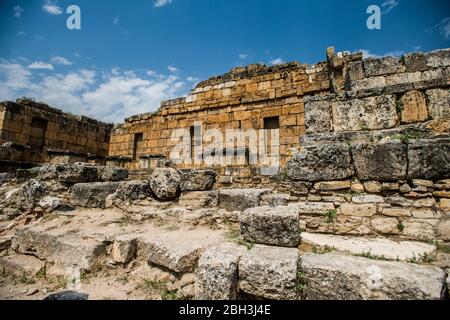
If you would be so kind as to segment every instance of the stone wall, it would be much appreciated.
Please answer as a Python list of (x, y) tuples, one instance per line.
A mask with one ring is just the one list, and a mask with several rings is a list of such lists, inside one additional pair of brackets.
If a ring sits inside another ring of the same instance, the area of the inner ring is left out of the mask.
[(306, 135), (301, 138), (301, 150), (293, 156), (286, 168), (286, 177), (280, 185), (300, 202), (302, 229), (313, 232), (360, 235), (384, 235), (410, 239), (450, 241), (450, 235), (450, 61), (450, 49), (423, 54), (408, 54), (400, 58), (369, 59), (350, 63), (342, 86), (332, 93), (304, 97)]
[(16, 102), (7, 101), (0, 103), (0, 141), (3, 145), (0, 149), (0, 156), (2, 161), (42, 163), (49, 162), (66, 163), (70, 162), (99, 160), (107, 156), (112, 126), (86, 117), (68, 114), (42, 103), (38, 103), (27, 99), (20, 99)]
[[(152, 165), (146, 160), (157, 157), (168, 157), (172, 149), (179, 141), (172, 141), (171, 136), (173, 129), (189, 129), (199, 122), (203, 125), (202, 130), (218, 129), (224, 132), (228, 129), (264, 129), (264, 118), (278, 117), (279, 124), (281, 164), (285, 164), (287, 159), (292, 155), (292, 151), (299, 147), (299, 137), (305, 133), (303, 95), (318, 92), (328, 92), (330, 85), (327, 62), (323, 62), (310, 66), (295, 62), (271, 67), (258, 64), (235, 68), (228, 73), (199, 83), (187, 97), (163, 102), (158, 112), (139, 115), (126, 119), (124, 124), (114, 130), (111, 140), (109, 155), (114, 158), (129, 162), (125, 166), (133, 169), (144, 168)], [(257, 169), (246, 166), (232, 166), (228, 168), (217, 168), (221, 174), (247, 177), (257, 174)], [(203, 167), (201, 165), (183, 166), (184, 167)], [(136, 143), (135, 139), (142, 140)]]

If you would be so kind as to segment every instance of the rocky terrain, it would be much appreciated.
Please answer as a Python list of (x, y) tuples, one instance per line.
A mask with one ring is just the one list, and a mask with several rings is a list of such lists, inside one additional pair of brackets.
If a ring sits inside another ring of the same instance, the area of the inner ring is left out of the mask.
[[(89, 299), (382, 299), (445, 299), (449, 260), (448, 247), (441, 241), (421, 241), (375, 235), (338, 234), (305, 230), (305, 216), (324, 220), (333, 219), (327, 210), (335, 210), (343, 217), (350, 204), (331, 209), (331, 204), (310, 201), (273, 189), (214, 189), (215, 173), (209, 170), (179, 171), (163, 164), (152, 173), (147, 180), (129, 181), (127, 170), (79, 163), (72, 165), (46, 165), (36, 168), (18, 171), (16, 175), (3, 175), (1, 189), (1, 259), (0, 298), (5, 299), (41, 299), (52, 293), (62, 292), (69, 289), (88, 294)], [(373, 209), (367, 204), (354, 204), (362, 214), (366, 215)]]

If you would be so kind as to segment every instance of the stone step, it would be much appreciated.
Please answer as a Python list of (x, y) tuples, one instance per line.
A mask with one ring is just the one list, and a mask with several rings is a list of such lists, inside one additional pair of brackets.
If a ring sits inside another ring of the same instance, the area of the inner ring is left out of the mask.
[(294, 300), (298, 298), (297, 280), (299, 253), (296, 248), (289, 248), (259, 245), (255, 245), (252, 249), (244, 253), (240, 259), (238, 267), (239, 283), (239, 290), (247, 294), (257, 297), (274, 300)]
[(289, 247), (298, 247), (300, 239), (299, 222), (299, 211), (297, 207), (289, 206), (280, 206), (274, 207), (264, 206), (262, 207), (249, 208), (239, 215), (241, 235), (247, 240), (255, 243), (280, 246)]
[(18, 254), (12, 254), (6, 256), (0, 257), (0, 267), (3, 275), (13, 275), (19, 277), (24, 277), (22, 276), (31, 277), (35, 277), (45, 266), (45, 262), (40, 260), (33, 256)]
[(415, 300), (433, 300), (443, 298), (445, 274), (442, 269), (435, 267), (401, 262), (383, 261), (335, 253), (325, 254), (305, 254), (301, 256), (301, 279), (303, 283), (303, 293), (307, 299), (318, 300), (372, 300), (376, 299)]
[(45, 231), (38, 227), (25, 227), (17, 230), (16, 236), (12, 240), (12, 249), (16, 252), (21, 254), (32, 255), (42, 260), (53, 263), (65, 268), (76, 265), (83, 270), (90, 270), (94, 265), (98, 263), (101, 258), (106, 256), (106, 246), (104, 242), (93, 239), (84, 239), (76, 235), (62, 235), (58, 234), (58, 230), (51, 230)]
[(110, 210), (106, 211), (95, 209), (93, 210), (78, 210), (74, 216), (70, 217), (59, 216), (47, 221), (43, 221), (17, 229), (16, 234), (12, 240), (12, 249), (18, 253), (32, 255), (38, 258), (66, 268), (76, 265), (82, 270), (91, 270), (95, 265), (110, 262), (118, 264), (126, 264), (136, 258), (142, 258), (153, 264), (163, 267), (177, 273), (193, 272), (200, 256), (207, 247), (226, 241), (221, 230), (214, 230), (204, 227), (196, 227), (181, 225), (175, 222), (165, 225), (156, 225), (150, 221), (135, 223), (125, 220), (124, 213), (117, 210)]
[(346, 252), (355, 255), (360, 255), (375, 258), (388, 260), (411, 261), (420, 261), (421, 259), (432, 258), (436, 253), (436, 246), (429, 244), (419, 242), (407, 241), (395, 241), (380, 237), (373, 238), (365, 237), (350, 237), (337, 235), (313, 233), (301, 233), (302, 245), (316, 246), (321, 250), (334, 250)]
[(243, 211), (249, 208), (260, 206), (261, 198), (264, 194), (270, 193), (270, 189), (222, 189), (218, 191), (218, 207), (230, 211)]
[(149, 263), (163, 267), (177, 273), (184, 273), (193, 272), (197, 266), (198, 260), (203, 253), (207, 248), (218, 244), (225, 241), (222, 232), (204, 228), (196, 228), (194, 229), (182, 228), (175, 230), (164, 230), (155, 228), (151, 232), (147, 232), (138, 238), (138, 249), (139, 255), (144, 257)]

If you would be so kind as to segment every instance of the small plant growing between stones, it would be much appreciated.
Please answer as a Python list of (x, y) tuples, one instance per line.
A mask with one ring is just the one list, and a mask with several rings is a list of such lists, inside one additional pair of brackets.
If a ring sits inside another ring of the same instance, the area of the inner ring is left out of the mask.
[(406, 143), (411, 140), (420, 139), (422, 138), (422, 135), (420, 133), (410, 134), (405, 132), (394, 136), (393, 139), (398, 140), (399, 140), (402, 142)]
[(228, 232), (226, 234), (227, 239), (240, 245), (246, 246), (247, 250), (251, 250), (253, 248), (254, 244), (255, 243), (245, 240), (241, 235), (239, 229), (236, 229), (230, 228)]
[(397, 225), (397, 229), (401, 232), (403, 232), (404, 228), (405, 228), (402, 222), (399, 222)]
[(324, 215), (325, 215), (325, 222), (328, 224), (333, 223), (335, 221), (337, 214), (337, 210), (335, 209), (330, 209), (332, 210), (328, 210)]
[(407, 262), (416, 264), (420, 262), (420, 260), (413, 252), (413, 256), (410, 258), (409, 258), (406, 260)]
[(384, 255), (378, 256), (379, 255), (374, 255), (370, 252), (372, 251), (370, 250), (366, 252), (364, 252), (358, 255), (359, 256), (364, 257), (369, 259), (378, 260), (382, 260), (386, 261), (390, 259), (387, 259)]
[(47, 277), (47, 263), (45, 263), (43, 267), (36, 273), (36, 278), (39, 279), (46, 279)]
[(420, 260), (424, 263), (432, 263), (436, 261), (437, 259), (437, 254), (436, 252), (434, 253), (425, 253), (421, 255), (419, 255)]
[(316, 254), (325, 254), (337, 250), (335, 249), (337, 248), (326, 245), (322, 247), (322, 246), (313, 245), (312, 248), (312, 252)]

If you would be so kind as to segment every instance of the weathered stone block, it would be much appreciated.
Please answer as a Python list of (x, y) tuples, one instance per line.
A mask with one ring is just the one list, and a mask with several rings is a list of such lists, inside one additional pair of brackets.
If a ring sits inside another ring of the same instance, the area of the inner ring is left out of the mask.
[(439, 220), (423, 219), (410, 219), (403, 222), (404, 228), (402, 234), (408, 237), (408, 238), (415, 239), (423, 241), (429, 241), (435, 239), (436, 235), (435, 228)]
[(308, 299), (356, 300), (384, 299), (403, 300), (409, 299), (426, 300), (436, 300), (441, 298), (443, 285), (445, 277), (443, 270), (437, 267), (411, 264), (407, 263), (382, 261), (339, 254), (307, 254), (302, 256), (302, 271), (307, 281), (305, 293)]
[(399, 72), (404, 68), (402, 64), (400, 59), (393, 57), (385, 57), (383, 58), (370, 58), (363, 61), (363, 65), (366, 77), (370, 77), (377, 76), (392, 74)]
[(254, 248), (244, 254), (239, 262), (239, 289), (244, 292), (253, 296), (276, 300), (291, 300), (297, 298), (297, 278), (298, 250), (295, 248), (285, 248), (256, 245)]
[(394, 217), (409, 217), (411, 216), (411, 212), (409, 209), (395, 208), (383, 208), (382, 211), (382, 215)]
[(436, 120), (450, 118), (450, 94), (449, 90), (445, 89), (432, 89), (426, 91), (426, 95), (428, 102), (428, 111), (431, 118)]
[(261, 196), (270, 191), (267, 189), (223, 189), (218, 192), (218, 207), (230, 211), (243, 211), (249, 208), (255, 207), (259, 206), (261, 200)]
[(164, 200), (173, 200), (179, 195), (180, 191), (181, 176), (179, 172), (175, 169), (171, 168), (156, 168), (153, 172), (150, 178), (150, 187), (154, 193), (159, 199)]
[(151, 197), (153, 194), (148, 181), (140, 180), (121, 182), (115, 193), (115, 197), (123, 201), (127, 201), (142, 200), (146, 198)]
[(299, 222), (299, 211), (297, 207), (291, 206), (281, 206), (273, 207), (265, 206), (261, 207), (251, 208), (244, 211), (239, 217), (241, 234), (246, 240), (257, 243), (271, 245), (291, 247), (297, 247), (300, 241)]
[(428, 119), (428, 114), (427, 107), (426, 103), (425, 96), (422, 92), (416, 91), (409, 91), (402, 96), (399, 101), (398, 105), (401, 111), (401, 119), (402, 123), (409, 123), (422, 122)]
[(332, 102), (333, 124), (334, 130), (338, 132), (343, 131), (349, 131), (370, 130), (385, 129), (394, 127), (398, 121), (398, 116), (396, 110), (396, 101), (394, 95), (382, 95), (380, 96), (370, 97), (359, 99), (354, 99)]
[(436, 50), (428, 53), (426, 54), (426, 58), (427, 66), (430, 67), (434, 68), (441, 67), (445, 67), (450, 65), (450, 49), (439, 49), (441, 50)]
[(349, 148), (344, 144), (326, 144), (328, 145), (306, 147), (304, 151), (297, 152), (287, 164), (287, 175), (292, 180), (314, 181), (331, 180), (339, 180), (351, 177), (354, 173)]
[(340, 207), (340, 213), (344, 215), (351, 216), (367, 217), (371, 217), (375, 215), (377, 211), (377, 206), (374, 204), (361, 204), (343, 203)]
[(195, 275), (195, 298), (201, 300), (235, 300), (237, 296), (238, 264), (240, 258), (244, 253), (245, 248), (232, 244), (224, 244), (206, 250), (200, 258), (198, 264)]
[(347, 180), (348, 181), (329, 181), (319, 182), (314, 185), (314, 189), (321, 191), (330, 191), (346, 189), (350, 189), (351, 187), (351, 181)]
[(401, 180), (406, 178), (407, 164), (407, 149), (406, 145), (399, 141), (391, 141), (391, 142), (372, 144), (354, 144), (351, 149), (354, 163), (356, 169), (357, 175), (360, 180), (375, 180), (384, 181)]
[(410, 140), (408, 144), (408, 159), (409, 163), (408, 170), (408, 179), (422, 179), (433, 180), (433, 181), (450, 177), (450, 139), (446, 139), (436, 139), (432, 140), (430, 139)]
[(327, 211), (332, 210), (336, 209), (335, 208), (334, 204), (331, 202), (295, 202), (288, 205), (298, 208), (300, 215), (306, 214), (309, 215), (324, 215)]
[(104, 208), (107, 197), (112, 194), (116, 191), (120, 184), (119, 182), (99, 182), (95, 183), (83, 183), (75, 184), (70, 190), (70, 203), (75, 206), (78, 206), (92, 208)]
[(364, 77), (364, 72), (363, 65), (362, 61), (353, 61), (355, 62), (350, 62), (348, 66), (348, 78), (350, 81), (354, 81), (363, 79)]
[(135, 257), (137, 248), (137, 237), (132, 235), (126, 235), (116, 237), (113, 243), (111, 251), (111, 257), (114, 262), (119, 263), (125, 264), (131, 261)]
[(330, 132), (332, 128), (331, 111), (330, 101), (313, 101), (305, 103), (305, 117), (306, 133)]
[(180, 185), (181, 191), (203, 191), (212, 189), (216, 180), (217, 173), (212, 170), (191, 170), (193, 171), (182, 172), (181, 179), (181, 183)]
[(58, 180), (65, 183), (75, 183), (94, 182), (99, 180), (98, 176), (98, 172), (97, 168), (91, 165), (87, 164), (77, 164), (69, 166), (64, 166), (63, 171), (58, 174)]
[(373, 193), (378, 193), (380, 192), (382, 188), (382, 184), (376, 181), (368, 181), (364, 182), (364, 185), (366, 192)]
[(371, 226), (377, 233), (389, 235), (399, 234), (400, 232), (399, 227), (398, 229), (399, 224), (398, 220), (395, 218), (383, 218), (379, 217), (381, 218), (375, 218), (371, 220)]
[(405, 65), (406, 68), (406, 72), (410, 72), (423, 71), (427, 69), (427, 64), (426, 59), (424, 54), (420, 52), (415, 52), (417, 53), (408, 53), (403, 56), (403, 61)]
[(123, 168), (109, 167), (100, 166), (98, 167), (97, 168), (99, 180), (107, 182), (110, 181), (114, 182), (117, 181), (123, 181), (127, 179), (129, 174), (128, 170)]

